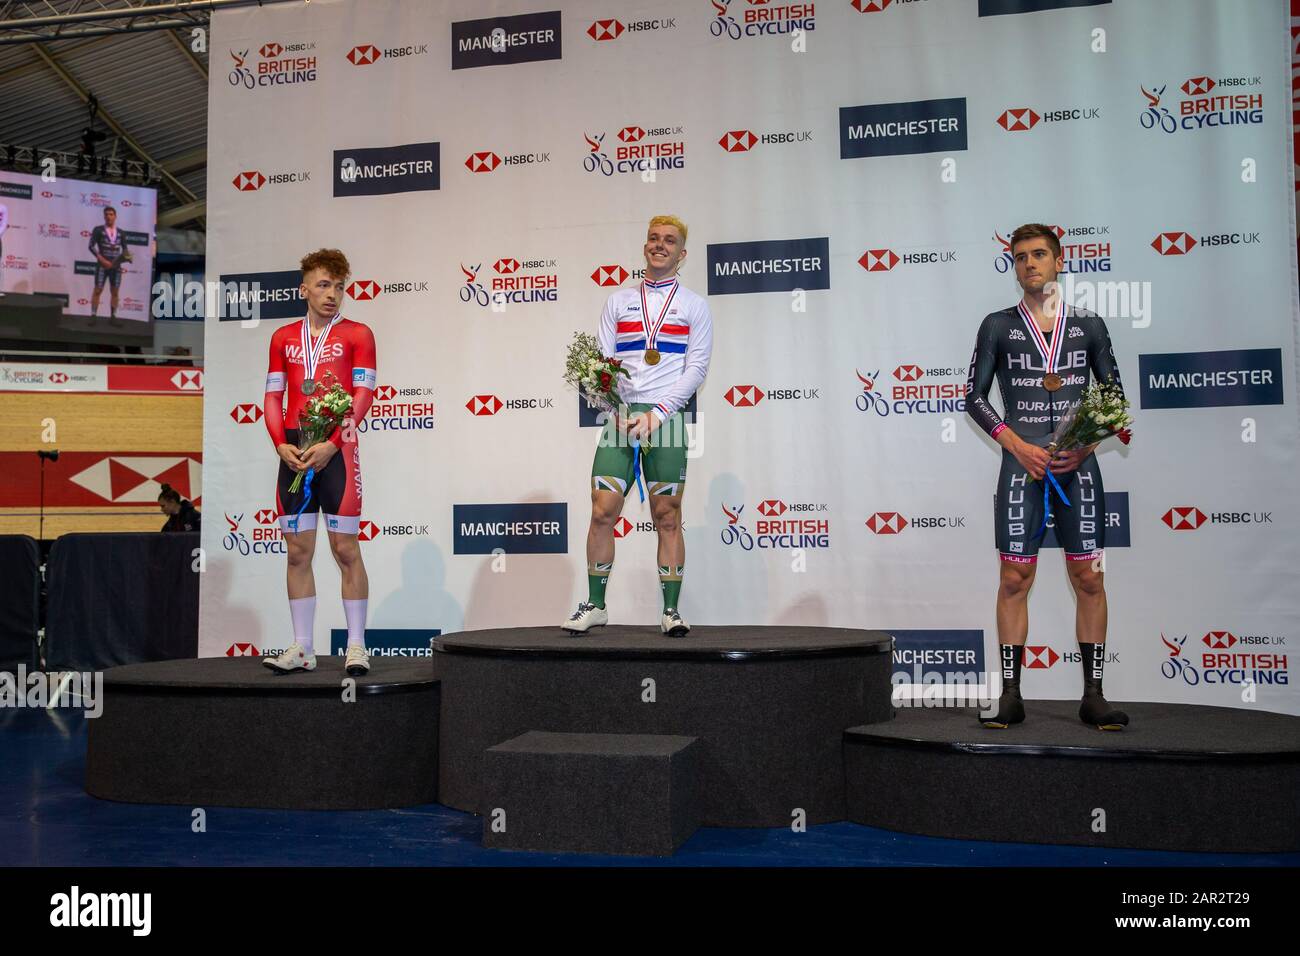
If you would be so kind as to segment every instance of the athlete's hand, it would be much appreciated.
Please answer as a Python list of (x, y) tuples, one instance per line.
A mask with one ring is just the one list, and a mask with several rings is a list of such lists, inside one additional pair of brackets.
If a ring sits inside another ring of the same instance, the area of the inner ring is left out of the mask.
[(338, 450), (333, 443), (326, 441), (313, 445), (302, 454), (303, 470), (314, 469), (318, 475)]
[(1022, 441), (1013, 450), (1013, 455), (1030, 476), (1036, 480), (1043, 480), (1046, 469), (1051, 461), (1051, 456), (1046, 449)]
[(627, 423), (627, 433), (630, 438), (638, 440), (646, 440), (659, 425), (658, 417), (648, 412), (643, 412), (632, 417)]
[(297, 472), (305, 471), (305, 467), (301, 464), (301, 456), (299, 451), (293, 444), (285, 443), (278, 445), (276, 450), (284, 462), (293, 470)]
[(112, 263), (103, 256), (97, 255), (97, 258), (100, 264), (103, 268), (108, 269), (112, 268)]
[(1055, 474), (1067, 474), (1078, 469), (1085, 459), (1092, 453), (1094, 446), (1088, 446), (1064, 452), (1058, 452), (1052, 460), (1050, 470)]

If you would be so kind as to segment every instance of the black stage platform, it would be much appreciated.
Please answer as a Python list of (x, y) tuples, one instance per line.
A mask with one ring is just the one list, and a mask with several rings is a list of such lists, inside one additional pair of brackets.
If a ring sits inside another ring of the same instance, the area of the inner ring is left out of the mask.
[(951, 838), (1211, 852), (1289, 852), (1300, 850), (1300, 718), (1245, 709), (1169, 704), (1119, 703), (1133, 721), (1123, 732), (1101, 732), (1078, 721), (1078, 701), (1026, 701), (1027, 721), (1002, 732), (981, 727), (975, 710), (902, 708), (892, 722), (850, 728), (844, 736), (849, 818), (870, 826)]
[(606, 626), (585, 637), (569, 637), (558, 628), (499, 629), (445, 635), (434, 640), (434, 671), (442, 683), (440, 803), (481, 814), (484, 755), (488, 749), (532, 730), (560, 733), (684, 735), (700, 739), (700, 824), (706, 826), (789, 826), (800, 809), (811, 824), (845, 819), (842, 737), (845, 728), (890, 718), (891, 638), (883, 632), (817, 627), (697, 627), (684, 639), (668, 638), (652, 627)]
[(446, 634), (434, 640), (432, 659), (373, 658), (371, 675), (356, 681), (356, 702), (343, 703), (343, 660), (323, 656), (315, 673), (275, 676), (253, 658), (187, 660), (118, 667), (106, 672), (103, 716), (90, 721), (86, 789), (95, 796), (129, 802), (309, 809), (384, 808), (437, 802), (483, 815), (484, 845), (554, 851), (672, 853), (696, 826), (773, 827), (851, 820), (871, 826), (950, 838), (1197, 851), (1280, 852), (1300, 850), (1300, 718), (1247, 709), (1124, 703), (1133, 721), (1124, 732), (1104, 733), (1078, 722), (1076, 701), (1028, 701), (1028, 722), (1005, 731), (986, 730), (969, 709), (891, 708), (891, 637), (879, 631), (805, 627), (698, 627), (685, 640), (664, 637), (657, 628), (614, 626), (574, 638), (551, 626)]
[(105, 671), (103, 715), (89, 721), (86, 790), (94, 796), (122, 802), (305, 809), (373, 809), (411, 806), (436, 802), (439, 689), (428, 659), (373, 658), (369, 675), (355, 679), (354, 702), (345, 702), (343, 658), (320, 656), (315, 672), (275, 675), (256, 658), (210, 658), (124, 665)]

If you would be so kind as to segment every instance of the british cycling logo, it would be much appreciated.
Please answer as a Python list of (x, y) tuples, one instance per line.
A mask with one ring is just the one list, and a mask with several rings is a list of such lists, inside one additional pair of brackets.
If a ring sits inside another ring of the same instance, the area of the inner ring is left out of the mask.
[(886, 396), (880, 381), (881, 368), (866, 374), (855, 368), (856, 375), (863, 390), (855, 396), (855, 404), (859, 411), (883, 418), (892, 414), (964, 414), (967, 391), (966, 368), (959, 365), (944, 367), (924, 367), (911, 363), (903, 363), (896, 366), (891, 374), (895, 380)]
[(223, 513), (230, 529), (221, 541), (225, 550), (237, 552), (244, 557), (269, 554), (286, 554), (283, 536), (278, 526), (278, 519), (273, 509), (262, 509), (257, 512), (255, 519), (255, 526), (251, 528), (251, 539), (241, 528), (245, 513), (233, 514)]
[(228, 77), (229, 86), (254, 91), (275, 86), (313, 82), (317, 79), (317, 58), (313, 55), (307, 56), (299, 55), (315, 49), (315, 42), (283, 45), (276, 41), (260, 46), (254, 61), (250, 62), (250, 49), (236, 50), (231, 47), (228, 51), (233, 65)]
[(1194, 663), (1190, 653), (1184, 656), (1188, 634), (1171, 642), (1162, 632), (1159, 638), (1170, 653), (1161, 664), (1161, 674), (1166, 680), (1181, 681), (1188, 686), (1197, 686), (1201, 683), (1250, 687), (1262, 685), (1290, 685), (1287, 654), (1242, 649), (1272, 645), (1285, 646), (1286, 638), (1279, 635), (1250, 635), (1240, 636), (1228, 631), (1209, 631), (1201, 639), (1202, 649), (1199, 663)]
[(753, 533), (740, 521), (745, 505), (721, 505), (726, 521), (721, 533), (722, 544), (727, 547), (738, 546), (747, 553), (757, 547), (762, 550), (790, 550), (806, 548), (826, 548), (830, 546), (830, 519), (805, 517), (810, 514), (826, 512), (829, 506), (824, 503), (797, 502), (788, 504), (780, 499), (765, 499), (756, 506), (760, 518), (755, 519), (755, 529)]
[(494, 311), (504, 311), (510, 305), (534, 304), (558, 301), (558, 281), (557, 260), (550, 258), (533, 258), (521, 260), (514, 257), (500, 257), (492, 263), (485, 283), (478, 278), (484, 267), (482, 262), (469, 266), (459, 263), (465, 282), (460, 286), (458, 297), (462, 303), (475, 304), (483, 308), (492, 307)]
[(1177, 102), (1177, 117), (1166, 102), (1167, 84), (1138, 87), (1146, 101), (1146, 107), (1138, 116), (1142, 127), (1149, 130), (1158, 129), (1167, 134), (1183, 131), (1197, 131), (1215, 127), (1259, 124), (1263, 122), (1263, 93), (1238, 92), (1262, 86), (1262, 77), (1226, 76), (1216, 78), (1203, 75), (1189, 78), (1178, 88), (1185, 95)]
[(815, 29), (815, 3), (792, 3), (771, 7), (767, 6), (768, 0), (745, 0), (745, 6), (735, 0), (708, 0), (716, 14), (709, 27), (712, 36), (716, 38), (727, 37), (733, 40), (795, 33)]
[(618, 130), (610, 147), (614, 154), (612, 159), (605, 145), (606, 132), (582, 133), (588, 149), (583, 161), (583, 168), (590, 173), (598, 173), (607, 177), (637, 173), (643, 174), (684, 168), (686, 157), (686, 144), (684, 140), (684, 127), (671, 125), (648, 128), (631, 124)]

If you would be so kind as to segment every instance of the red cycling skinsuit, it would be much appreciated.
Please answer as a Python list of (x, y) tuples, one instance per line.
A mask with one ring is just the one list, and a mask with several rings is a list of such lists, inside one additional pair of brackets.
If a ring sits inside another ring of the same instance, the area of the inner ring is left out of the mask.
[[(376, 388), (376, 363), (374, 335), (368, 326), (340, 317), (331, 326), (312, 379), (317, 383), (316, 397), (323, 393), (327, 372), (352, 395), (351, 425), (346, 422), (327, 439), (340, 450), (313, 479), (311, 499), (298, 520), (297, 531), (315, 530), (318, 510), (324, 512), (327, 530), (348, 535), (358, 535), (362, 503), (362, 482), (356, 424), (364, 419)], [(305, 369), (301, 336), (304, 319), (282, 327), (272, 335), (263, 409), (266, 427), (275, 446), (285, 443), (297, 444), (299, 416), (310, 398), (302, 392)], [(277, 484), (276, 506), (282, 532), (295, 531), (290, 523), (303, 504), (306, 483), (293, 495), (287, 490), (297, 473), (281, 460)], [(319, 335), (311, 338), (313, 347), (319, 342)]]

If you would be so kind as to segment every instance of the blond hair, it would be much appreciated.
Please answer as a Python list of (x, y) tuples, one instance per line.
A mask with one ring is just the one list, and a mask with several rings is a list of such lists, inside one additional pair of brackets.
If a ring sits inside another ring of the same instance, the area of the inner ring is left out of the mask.
[(668, 215), (660, 215), (652, 218), (649, 222), (648, 229), (656, 226), (665, 225), (669, 225), (677, 228), (681, 235), (683, 248), (686, 244), (688, 230), (686, 224), (676, 216)]

